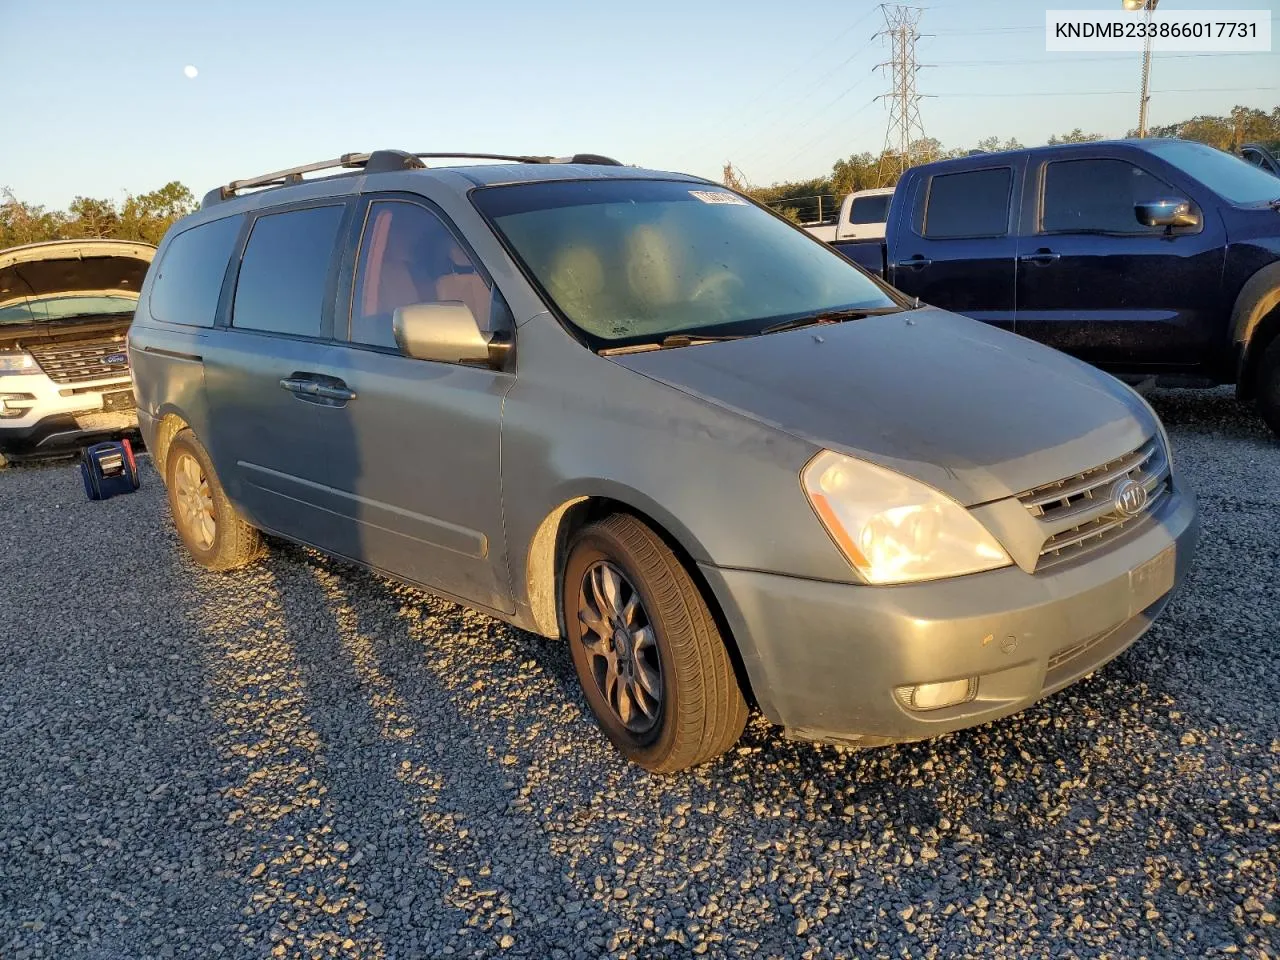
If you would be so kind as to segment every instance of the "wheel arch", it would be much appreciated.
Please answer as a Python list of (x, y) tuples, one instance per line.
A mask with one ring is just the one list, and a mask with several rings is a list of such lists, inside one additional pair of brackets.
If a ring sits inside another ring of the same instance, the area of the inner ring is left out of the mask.
[(698, 566), (698, 560), (707, 556), (702, 544), (683, 526), (659, 508), (646, 509), (635, 504), (646, 500), (636, 493), (629, 497), (623, 490), (582, 494), (564, 499), (543, 518), (530, 542), (525, 573), (525, 589), (530, 611), (538, 633), (549, 638), (565, 637), (565, 626), (559, 600), (569, 545), (575, 533), (589, 524), (615, 513), (627, 513), (645, 524), (666, 543), (700, 592), (724, 639), (741, 689), (750, 702), (754, 702), (749, 678), (736, 641), (718, 598)]
[(180, 412), (173, 408), (163, 409), (156, 421), (153, 446), (151, 452), (154, 465), (163, 480), (167, 479), (167, 458), (173, 438), (184, 429), (190, 428), (190, 423)]
[(1231, 322), (1233, 342), (1237, 345), (1239, 356), (1236, 378), (1236, 393), (1241, 400), (1254, 399), (1258, 364), (1267, 347), (1280, 333), (1280, 263), (1273, 263), (1259, 270), (1244, 284), (1233, 308)]

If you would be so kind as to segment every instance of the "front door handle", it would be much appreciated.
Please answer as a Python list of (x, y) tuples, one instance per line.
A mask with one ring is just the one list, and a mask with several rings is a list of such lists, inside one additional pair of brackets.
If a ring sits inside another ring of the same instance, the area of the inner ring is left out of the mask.
[(331, 405), (341, 405), (356, 398), (357, 394), (340, 380), (328, 378), (322, 380), (296, 376), (281, 379), (278, 385), (292, 393), (300, 399), (313, 402), (327, 402)]
[(1019, 262), (1039, 264), (1047, 264), (1059, 260), (1062, 254), (1045, 249), (1042, 249), (1033, 253), (1022, 255), (1018, 257)]
[(899, 261), (894, 265), (899, 268), (910, 268), (915, 269), (927, 266), (932, 263), (931, 259), (926, 258), (920, 255), (916, 255), (908, 259)]

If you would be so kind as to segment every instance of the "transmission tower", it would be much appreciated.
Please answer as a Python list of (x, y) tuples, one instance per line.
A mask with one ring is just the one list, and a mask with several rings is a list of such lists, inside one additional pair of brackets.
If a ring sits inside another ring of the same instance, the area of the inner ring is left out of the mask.
[[(881, 8), (887, 27), (876, 36), (886, 37), (891, 59), (878, 65), (879, 69), (890, 68), (891, 89), (877, 98), (889, 101), (889, 114), (885, 145), (877, 174), (878, 182), (884, 184), (887, 174), (900, 176), (911, 163), (912, 145), (926, 139), (918, 104), (923, 97), (916, 90), (916, 75), (922, 66), (916, 59), (916, 42), (922, 37), (917, 28), (924, 10), (920, 7), (881, 4)], [(885, 158), (891, 152), (896, 154), (897, 170), (888, 169)]]

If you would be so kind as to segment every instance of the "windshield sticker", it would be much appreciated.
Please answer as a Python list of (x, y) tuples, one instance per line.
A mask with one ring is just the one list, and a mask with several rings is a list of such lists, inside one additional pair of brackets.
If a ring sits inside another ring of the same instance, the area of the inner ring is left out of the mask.
[(721, 191), (711, 191), (689, 190), (690, 195), (705, 203), (712, 204), (748, 205), (745, 200), (732, 193)]

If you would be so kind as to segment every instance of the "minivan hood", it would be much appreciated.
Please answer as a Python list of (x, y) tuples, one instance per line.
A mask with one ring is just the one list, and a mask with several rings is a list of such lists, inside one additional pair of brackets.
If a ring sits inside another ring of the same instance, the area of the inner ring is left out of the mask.
[(1157, 429), (1143, 401), (1119, 381), (1061, 353), (990, 326), (934, 308), (922, 309), (738, 340), (609, 357), (630, 370), (809, 441), (908, 474), (970, 506), (1001, 499), (1094, 467), (1141, 446)]
[(72, 294), (126, 294), (136, 298), (156, 249), (148, 243), (87, 239), (30, 244), (0, 251), (0, 307), (54, 296)]

